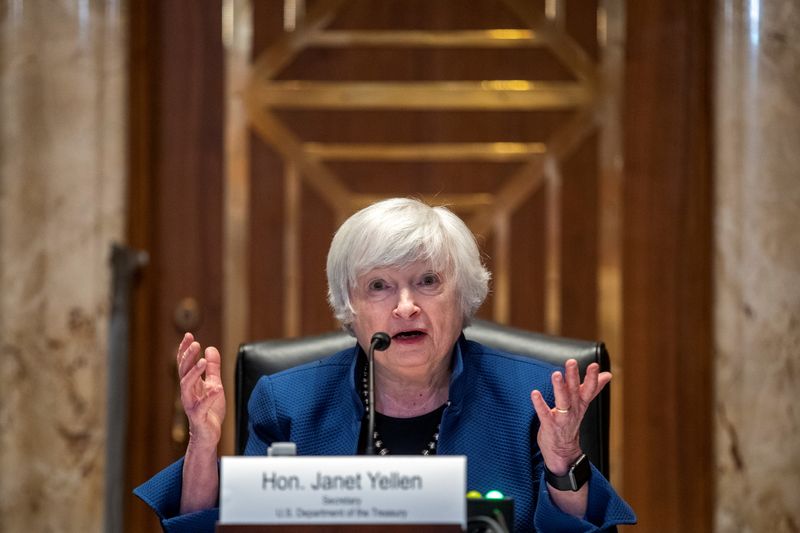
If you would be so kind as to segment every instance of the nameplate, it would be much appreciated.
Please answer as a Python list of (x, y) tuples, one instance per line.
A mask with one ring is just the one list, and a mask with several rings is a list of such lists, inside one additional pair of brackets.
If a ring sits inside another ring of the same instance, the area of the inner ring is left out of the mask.
[(458, 524), (466, 528), (465, 488), (466, 482), (466, 458), (462, 456), (347, 456), (237, 457), (221, 458), (220, 499), (220, 524)]

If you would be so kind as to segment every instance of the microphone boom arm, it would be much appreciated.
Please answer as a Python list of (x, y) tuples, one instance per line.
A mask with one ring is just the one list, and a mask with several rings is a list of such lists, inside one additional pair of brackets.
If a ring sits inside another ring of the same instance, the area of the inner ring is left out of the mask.
[(365, 455), (374, 455), (374, 436), (375, 414), (374, 385), (374, 350), (382, 351), (386, 350), (389, 346), (391, 342), (389, 335), (383, 332), (377, 332), (372, 336), (368, 354), (368, 425), (367, 440), (365, 450)]

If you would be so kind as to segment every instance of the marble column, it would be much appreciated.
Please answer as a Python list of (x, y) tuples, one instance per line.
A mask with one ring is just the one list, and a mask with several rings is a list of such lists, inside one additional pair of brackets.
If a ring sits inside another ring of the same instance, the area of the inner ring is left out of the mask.
[(0, 0), (0, 279), (0, 531), (100, 531), (103, 525), (107, 342), (110, 284), (109, 256), (111, 243), (124, 237), (126, 42), (125, 12), (120, 0)]
[(716, 532), (800, 532), (800, 305), (800, 32), (800, 4), (795, 0), (717, 0), (715, 117), (716, 157), (715, 241), (716, 437)]

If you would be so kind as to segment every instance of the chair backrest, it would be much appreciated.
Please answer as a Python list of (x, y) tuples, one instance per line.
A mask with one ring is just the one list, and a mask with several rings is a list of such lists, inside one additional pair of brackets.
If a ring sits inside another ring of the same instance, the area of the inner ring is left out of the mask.
[[(308, 362), (317, 360), (354, 345), (355, 341), (353, 337), (341, 331), (321, 335), (290, 339), (258, 341), (241, 345), (238, 354), (236, 366), (235, 413), (236, 421), (236, 453), (242, 454), (246, 445), (248, 434), (248, 421), (247, 404), (251, 393), (259, 378)], [(482, 320), (474, 320), (472, 325), (465, 329), (464, 333), (467, 338), (499, 350), (535, 358), (562, 367), (569, 358), (576, 358), (582, 377), (590, 363), (598, 362), (602, 371), (610, 369), (609, 355), (603, 343), (570, 339), (535, 333)], [(610, 390), (607, 386), (588, 408), (580, 430), (580, 437), (583, 450), (595, 466), (607, 477), (609, 468), (608, 451), (608, 436), (610, 405)]]

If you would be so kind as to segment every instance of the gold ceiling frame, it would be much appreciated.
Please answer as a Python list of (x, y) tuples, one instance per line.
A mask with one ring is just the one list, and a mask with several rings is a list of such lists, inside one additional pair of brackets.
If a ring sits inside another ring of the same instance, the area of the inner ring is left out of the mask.
[[(255, 61), (244, 94), (251, 126), (287, 161), (287, 183), (307, 183), (332, 207), (338, 221), (379, 197), (350, 192), (325, 162), (337, 160), (455, 160), (520, 161), (524, 163), (495, 193), (455, 194), (428, 199), (440, 203), (445, 199), (454, 209), (466, 213), (465, 219), (476, 235), (494, 234), (494, 319), (507, 323), (510, 312), (510, 220), (517, 208), (544, 185), (548, 185), (546, 228), (546, 323), (549, 333), (560, 332), (560, 214), (556, 211), (560, 202), (560, 164), (597, 126), (598, 66), (563, 29), (563, 0), (547, 0), (545, 14), (536, 15), (525, 0), (502, 0), (527, 28), (471, 31), (325, 31), (348, 0), (319, 0), (302, 21), (265, 50)], [(277, 74), (307, 47), (339, 47), (370, 45), (402, 47), (467, 47), (498, 48), (547, 47), (575, 76), (575, 81), (541, 82), (526, 80), (489, 80), (474, 82), (349, 82), (275, 81)], [(327, 144), (303, 142), (282, 123), (272, 109), (297, 109), (536, 110), (549, 109), (576, 110), (574, 117), (557, 130), (546, 143)], [(296, 282), (286, 279), (287, 320), (284, 328), (287, 336), (299, 334), (299, 289)], [(287, 256), (286, 271), (299, 272), (299, 254), (295, 251)], [(292, 188), (287, 213), (299, 213), (297, 189)], [(286, 219), (287, 228), (297, 228), (297, 221)]]

